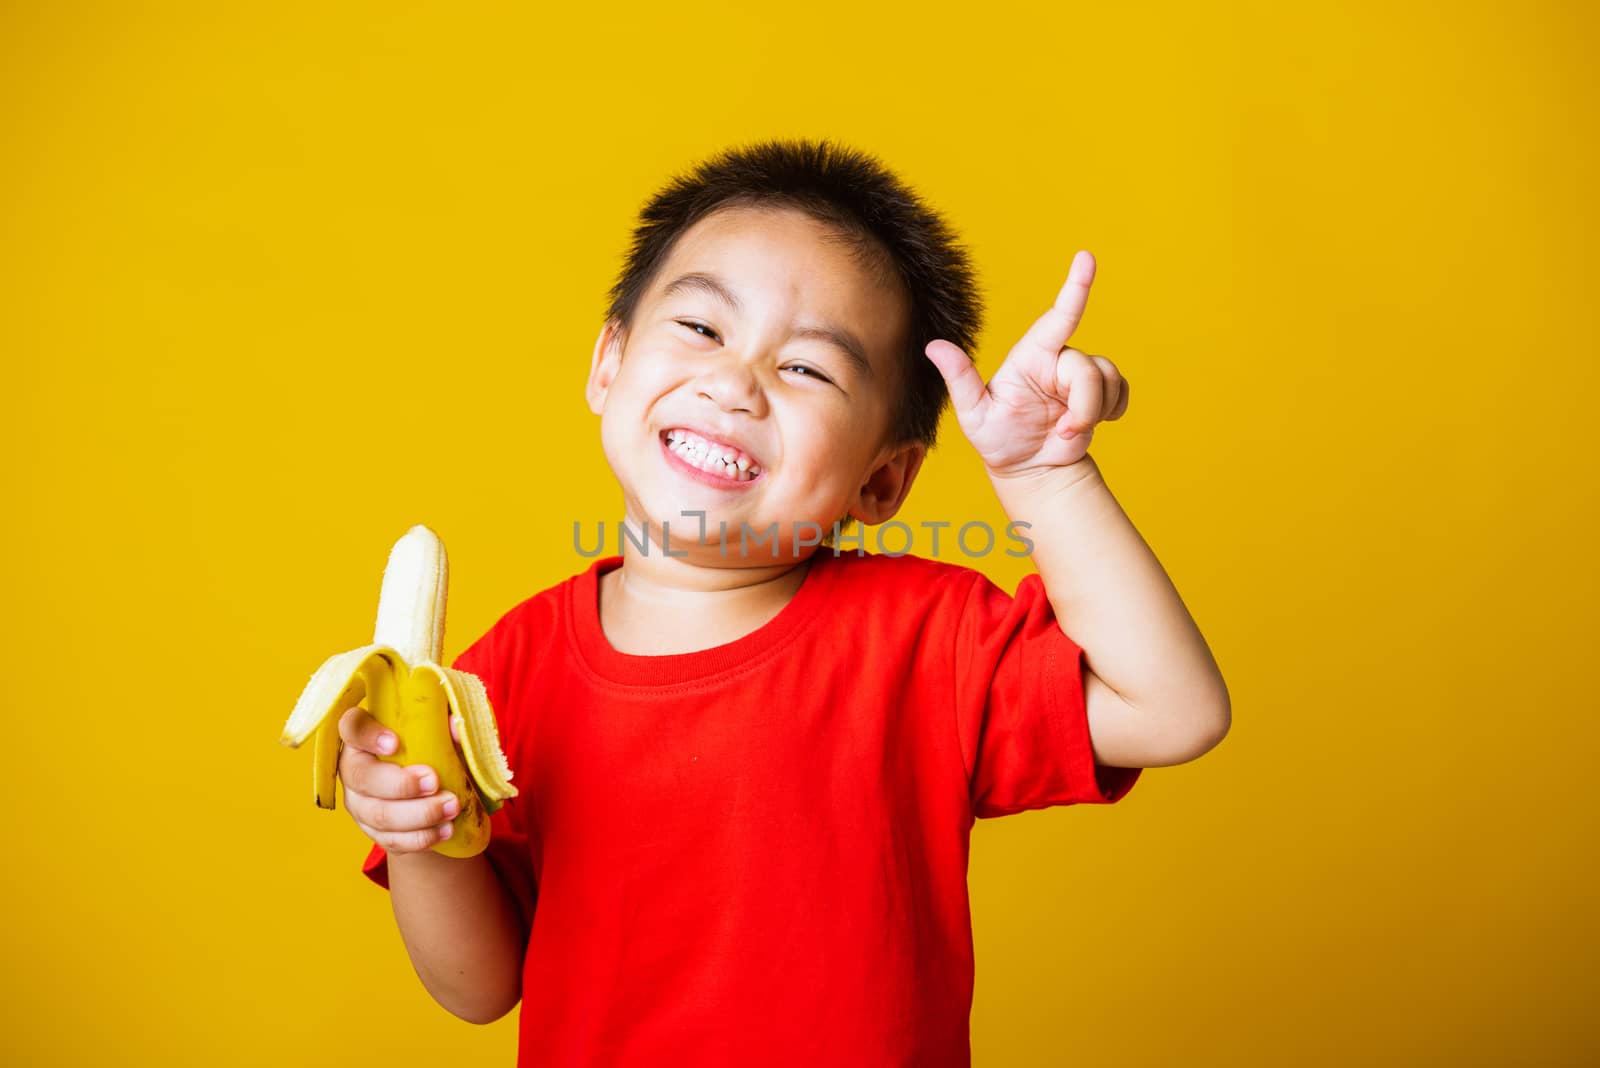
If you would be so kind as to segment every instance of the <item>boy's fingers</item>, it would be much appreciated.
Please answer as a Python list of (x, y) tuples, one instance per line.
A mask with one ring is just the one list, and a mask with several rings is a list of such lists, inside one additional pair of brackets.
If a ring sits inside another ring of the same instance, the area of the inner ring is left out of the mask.
[(426, 798), (406, 800), (388, 800), (359, 795), (348, 798), (347, 805), (357, 822), (373, 829), (393, 833), (406, 833), (430, 829), (454, 818), (459, 811), (459, 803), (453, 794), (447, 791)]
[(925, 354), (936, 367), (946, 383), (955, 412), (962, 417), (978, 413), (987, 397), (987, 387), (971, 359), (957, 346), (947, 341), (936, 340), (926, 345)]
[(1113, 362), (1103, 356), (1089, 356), (1093, 363), (1100, 369), (1104, 394), (1101, 421), (1110, 421), (1119, 418), (1126, 407), (1127, 382)]
[(382, 760), (364, 751), (347, 747), (340, 763), (340, 773), (347, 788), (367, 796), (380, 799), (404, 799), (425, 797), (438, 790), (438, 779), (432, 768), (420, 764), (403, 766)]
[(357, 825), (368, 837), (391, 853), (415, 853), (424, 851), (450, 836), (446, 828), (450, 825), (406, 832), (384, 832), (371, 827), (357, 820)]
[[(1107, 421), (1116, 420), (1126, 412), (1128, 403), (1128, 385), (1127, 380), (1119, 377), (1115, 383), (1108, 384), (1108, 412), (1103, 418)], [(1114, 394), (1110, 392), (1111, 388), (1115, 390)]]
[(1094, 256), (1087, 250), (1080, 250), (1075, 255), (1069, 270), (1069, 275), (1058, 294), (1055, 305), (1065, 313), (1068, 338), (1075, 331), (1083, 315), (1094, 279), (1097, 265)]
[(399, 739), (359, 705), (346, 710), (339, 720), (339, 735), (346, 745), (368, 753), (385, 754), (394, 753)]
[(1068, 277), (1061, 288), (1053, 305), (1042, 314), (1029, 329), (1018, 344), (1052, 355), (1066, 345), (1081, 321), (1095, 274), (1095, 262), (1092, 254), (1083, 249), (1075, 255)]
[(1056, 370), (1058, 395), (1066, 396), (1069, 409), (1068, 428), (1080, 433), (1089, 430), (1101, 419), (1106, 400), (1102, 368), (1086, 354), (1069, 347), (1060, 354)]

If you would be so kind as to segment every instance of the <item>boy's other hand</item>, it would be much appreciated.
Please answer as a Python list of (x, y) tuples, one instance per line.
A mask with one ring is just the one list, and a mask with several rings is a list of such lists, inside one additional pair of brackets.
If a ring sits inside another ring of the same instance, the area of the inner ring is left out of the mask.
[[(438, 776), (426, 765), (401, 766), (379, 758), (394, 751), (399, 739), (359, 705), (348, 709), (339, 719), (339, 732), (343, 744), (339, 760), (339, 775), (344, 784), (345, 806), (363, 832), (390, 853), (424, 852), (451, 835), (451, 822), (459, 810), (459, 801), (450, 791), (438, 792)], [(450, 723), (452, 738), (459, 740), (453, 716)]]
[(945, 379), (959, 426), (995, 477), (1033, 476), (1083, 460), (1098, 422), (1119, 419), (1128, 407), (1128, 383), (1110, 360), (1065, 346), (1082, 317), (1095, 273), (1095, 261), (1091, 253), (1081, 250), (1074, 258), (1067, 279), (1055, 301), (1014, 346), (986, 385), (971, 359), (958, 346), (941, 339), (930, 342), (924, 351)]

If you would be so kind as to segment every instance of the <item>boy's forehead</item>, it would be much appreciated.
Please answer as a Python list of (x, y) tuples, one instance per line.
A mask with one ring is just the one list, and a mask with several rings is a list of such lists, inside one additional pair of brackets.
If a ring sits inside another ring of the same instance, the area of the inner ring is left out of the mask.
[(853, 244), (817, 220), (793, 209), (724, 208), (696, 222), (678, 238), (652, 285), (654, 299), (663, 299), (669, 287), (681, 293), (684, 276), (712, 276), (735, 295), (746, 294), (745, 304), (762, 297), (797, 309), (805, 318), (820, 317), (854, 331), (871, 354), (873, 363), (891, 359), (904, 327), (906, 309), (903, 295), (885, 284), (880, 275), (863, 265)]

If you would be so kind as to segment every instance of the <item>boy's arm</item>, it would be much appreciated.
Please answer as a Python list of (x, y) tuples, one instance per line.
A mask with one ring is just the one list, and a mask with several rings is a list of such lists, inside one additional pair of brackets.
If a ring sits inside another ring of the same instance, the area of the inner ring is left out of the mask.
[[(454, 814), (452, 798), (443, 795), (436, 772), (422, 765), (400, 765), (380, 758), (396, 749), (398, 738), (359, 704), (341, 713), (338, 775), (344, 786), (344, 808), (373, 844), (361, 871), (389, 892), (396, 921), (416, 973), (431, 996), (445, 1009), (468, 1022), (487, 1024), (507, 1014), (520, 1001), (522, 967), (529, 936), (524, 918), (522, 899), (502, 878), (492, 854), (502, 842), (492, 836), (486, 850), (465, 858), (448, 857), (434, 851), (441, 822)], [(452, 717), (450, 737), (459, 744), (459, 727)], [(491, 815), (491, 824), (502, 820), (501, 810)]]
[(392, 906), (403, 940), (421, 982), (438, 1003), (460, 1019), (485, 1025), (507, 1015), (520, 999), (523, 961), (527, 938), (519, 912), (484, 852), (470, 858), (453, 858), (429, 850), (412, 853), (390, 853), (387, 858)]
[(1185, 763), (1215, 746), (1227, 732), (1231, 713), (1226, 686), (1208, 646), (1162, 566), (1112, 494), (1093, 459), (1087, 454), (1070, 465), (1030, 477), (989, 476), (1008, 518), (1022, 524), (1033, 545), (1032, 556), (1060, 626), (1084, 651), (1088, 669), (1083, 683), (1095, 761), (1108, 766), (1155, 767)]
[(1151, 767), (1185, 763), (1215, 746), (1229, 729), (1232, 708), (1219, 668), (1166, 573), (1111, 493), (1087, 449), (1097, 422), (1119, 418), (1127, 408), (1127, 384), (1110, 360), (1065, 347), (1081, 317), (1095, 271), (1094, 257), (1080, 251), (1054, 305), (1026, 333), (986, 385), (965, 352), (947, 341), (933, 340), (925, 350), (946, 381), (959, 426), (981, 456), (1004, 510), (1013, 522), (1025, 523), (1033, 557), (1060, 627), (1084, 650), (1088, 671), (1083, 682), (1095, 761), (1108, 766)]

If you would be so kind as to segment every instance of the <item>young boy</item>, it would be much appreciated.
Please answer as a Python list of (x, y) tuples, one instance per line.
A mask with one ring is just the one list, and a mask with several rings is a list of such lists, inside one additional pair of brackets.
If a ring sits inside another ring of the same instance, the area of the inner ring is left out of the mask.
[[(362, 871), (390, 891), (398, 925), (421, 981), (439, 1003), (462, 1019), (487, 1024), (521, 1003), (518, 1062), (525, 1065), (968, 1065), (973, 961), (966, 878), (972, 820), (1054, 805), (1117, 802), (1147, 767), (1181, 764), (1212, 748), (1229, 729), (1229, 696), (1209, 650), (1163, 570), (1112, 496), (1087, 450), (1096, 423), (1124, 413), (1128, 387), (1110, 361), (1065, 347), (1083, 311), (1095, 263), (1080, 252), (1058, 297), (986, 384), (968, 358), (982, 314), (968, 261), (940, 219), (872, 158), (825, 142), (770, 142), (723, 154), (675, 180), (646, 206), (594, 352), (586, 395), (626, 506), (621, 551), (515, 606), (453, 663), (485, 680), (521, 794), (494, 815), (489, 850), (465, 861), (430, 852), (455, 810), (427, 768), (379, 762), (393, 741), (359, 706), (341, 717), (346, 808), (374, 843)], [(952, 562), (845, 546), (850, 522), (881, 525), (898, 511), (934, 438), (946, 393), (1007, 514), (1026, 535), (1036, 568), (1010, 597), (975, 569)]]

